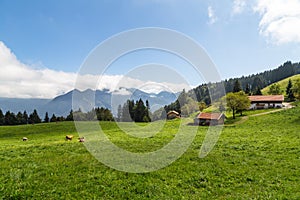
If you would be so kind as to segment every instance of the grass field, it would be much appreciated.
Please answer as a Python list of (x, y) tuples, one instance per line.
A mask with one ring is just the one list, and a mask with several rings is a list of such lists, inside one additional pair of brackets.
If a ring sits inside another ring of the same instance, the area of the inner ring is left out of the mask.
[[(206, 132), (207, 127), (197, 127), (184, 125), (192, 119), (183, 119), (184, 129), (188, 134), (198, 128), (197, 134), (192, 144), (183, 156), (166, 168), (150, 173), (138, 174), (121, 172), (107, 167), (94, 158), (86, 149), (84, 145), (75, 140), (67, 142), (64, 138), (66, 134), (77, 134), (74, 124), (69, 122), (5, 127), (0, 127), (0, 199), (300, 199), (300, 114), (300, 105), (295, 108), (262, 116), (251, 117), (242, 124), (225, 127), (217, 144), (213, 150), (207, 157), (200, 159), (198, 154)], [(176, 133), (180, 120), (168, 121), (157, 135), (149, 138), (139, 139), (128, 136), (121, 131), (114, 122), (101, 122), (102, 128), (112, 141), (119, 146), (131, 151), (152, 151), (160, 148), (170, 141)], [(25, 135), (30, 140), (25, 143), (21, 140)]]
[[(279, 85), (282, 92), (282, 94), (286, 95), (285, 94), (286, 88), (288, 84), (289, 79), (291, 79), (291, 80), (293, 84), (296, 80), (300, 79), (300, 74), (296, 75), (295, 75), (282, 80), (277, 82), (278, 83), (275, 83)], [(272, 87), (270, 86), (274, 84), (272, 84), (266, 87), (261, 90), (263, 94), (264, 95), (268, 95), (269, 88)]]

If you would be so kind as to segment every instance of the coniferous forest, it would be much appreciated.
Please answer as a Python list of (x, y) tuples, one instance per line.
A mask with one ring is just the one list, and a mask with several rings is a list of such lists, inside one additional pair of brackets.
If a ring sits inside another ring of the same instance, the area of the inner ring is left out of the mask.
[[(205, 102), (208, 106), (212, 103), (209, 95), (216, 95), (212, 97), (215, 99), (222, 97), (222, 93), (218, 93), (218, 91), (213, 89), (221, 87), (223, 85), (226, 93), (233, 92), (235, 83), (238, 81), (240, 84), (242, 90), (249, 94), (254, 94), (258, 91), (271, 84), (279, 81), (286, 78), (300, 73), (300, 63), (294, 63), (287, 61), (282, 65), (275, 69), (266, 71), (260, 73), (254, 74), (247, 76), (243, 76), (239, 78), (232, 78), (216, 83), (207, 83), (200, 85), (188, 92), (189, 95), (199, 102)], [(209, 94), (209, 91), (214, 91), (213, 94)]]
[(63, 116), (57, 116), (53, 113), (51, 117), (46, 111), (45, 116), (42, 120), (38, 114), (37, 110), (35, 110), (30, 114), (28, 115), (26, 111), (22, 112), (19, 112), (16, 114), (12, 112), (8, 111), (4, 114), (2, 110), (0, 108), (0, 126), (3, 125), (16, 125), (31, 124), (46, 123), (53, 122), (72, 121), (76, 120), (77, 121), (89, 121), (93, 120), (104, 121), (112, 121), (114, 120), (113, 115), (109, 109), (101, 107), (101, 108), (98, 107), (86, 113), (83, 112), (79, 109), (78, 111), (74, 111), (74, 113), (71, 109), (70, 113), (65, 117)]
[(118, 121), (127, 122), (132, 122), (130, 121), (139, 122), (151, 122), (150, 113), (150, 106), (148, 101), (147, 99), (145, 104), (142, 99), (137, 100), (139, 101), (134, 102), (134, 100), (128, 100), (125, 102), (123, 106), (119, 105), (118, 110), (117, 119)]

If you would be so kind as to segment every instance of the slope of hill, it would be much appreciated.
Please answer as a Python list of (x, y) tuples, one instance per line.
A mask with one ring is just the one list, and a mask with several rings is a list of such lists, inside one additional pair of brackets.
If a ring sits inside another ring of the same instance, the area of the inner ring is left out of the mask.
[(296, 80), (300, 79), (300, 74), (296, 75), (295, 75), (284, 79), (280, 81), (274, 83), (266, 87), (261, 90), (264, 95), (267, 95), (269, 90), (272, 85), (277, 84), (279, 85), (282, 92), (283, 93), (280, 93), (285, 95), (285, 91), (288, 84), (289, 79), (291, 79), (291, 80), (293, 84)]
[[(275, 69), (265, 71), (260, 73), (254, 74), (247, 76), (243, 76), (239, 78), (233, 78), (216, 83), (209, 83), (200, 85), (187, 93), (192, 97), (196, 96), (196, 100), (200, 102), (203, 101), (207, 104), (210, 104), (210, 97), (209, 95), (214, 95), (214, 100), (220, 97), (224, 94), (215, 92), (214, 93), (214, 89), (219, 87), (224, 86), (226, 93), (233, 91), (234, 83), (239, 80), (243, 90), (246, 90), (247, 85), (253, 92), (257, 87), (261, 89), (271, 84), (292, 76), (295, 75), (300, 74), (300, 63), (292, 63), (289, 61), (283, 64)], [(213, 91), (211, 94), (209, 92)]]
[[(110, 168), (100, 162), (88, 152), (84, 146), (89, 145), (102, 144), (94, 137), (90, 138), (91, 134), (87, 132), (85, 145), (75, 140), (67, 141), (63, 138), (68, 134), (72, 134), (77, 137), (77, 132), (73, 122), (69, 122), (16, 126), (0, 126), (0, 156), (1, 160), (0, 181), (0, 199), (223, 199), (299, 199), (300, 195), (299, 185), (300, 179), (300, 161), (299, 157), (300, 147), (300, 140), (299, 136), (300, 120), (299, 116), (300, 106), (288, 110), (263, 116), (249, 118), (245, 123), (236, 125), (232, 127), (224, 127), (222, 134), (213, 150), (204, 158), (199, 158), (198, 154), (208, 127), (186, 126), (193, 119), (185, 119), (163, 122), (157, 122), (143, 126), (134, 126), (130, 123), (122, 123), (124, 127), (138, 134), (141, 127), (144, 133), (152, 133), (153, 129), (159, 131), (153, 137), (145, 138), (133, 137), (128, 134), (124, 134), (124, 130), (114, 122), (101, 122), (101, 128), (114, 144), (130, 152), (143, 153), (158, 151), (172, 140), (180, 128), (185, 134), (191, 134), (196, 131), (196, 136), (192, 144), (180, 158), (170, 165), (155, 172), (143, 174), (127, 173)], [(22, 142), (22, 137), (29, 137), (27, 142)], [(177, 148), (182, 148), (179, 142)]]

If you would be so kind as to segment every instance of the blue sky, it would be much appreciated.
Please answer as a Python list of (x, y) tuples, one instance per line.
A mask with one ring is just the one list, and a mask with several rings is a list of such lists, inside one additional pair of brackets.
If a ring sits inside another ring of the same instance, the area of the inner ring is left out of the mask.
[[(25, 1), (17, 0), (0, 0), (0, 40), (2, 45), (0, 54), (0, 68), (2, 76), (0, 75), (0, 87), (7, 89), (1, 89), (0, 96), (13, 97), (30, 97), (49, 98), (72, 89), (65, 79), (72, 79), (89, 53), (101, 42), (114, 35), (130, 29), (146, 27), (159, 27), (171, 29), (181, 32), (192, 38), (202, 46), (215, 64), (219, 71), (222, 79), (251, 74), (274, 68), (288, 60), (299, 63), (300, 41), (300, 0), (255, 0), (251, 1), (239, 0), (188, 0), (184, 1), (176, 0), (115, 0), (84, 1), (78, 0), (46, 1), (30, 0)], [(132, 56), (110, 69), (107, 75), (123, 75), (132, 65), (157, 61), (153, 59), (146, 59), (156, 57), (150, 53), (147, 57), (147, 51), (144, 55)], [(26, 92), (26, 85), (30, 88), (30, 81), (36, 85), (49, 86), (42, 80), (51, 81), (51, 74), (57, 77), (57, 73), (61, 75), (61, 80), (57, 80), (56, 84), (68, 84), (64, 87), (54, 84), (47, 88), (53, 92), (45, 91), (41, 88)], [(184, 64), (180, 65), (169, 56), (158, 56), (157, 62), (165, 61), (181, 73), (189, 73)], [(191, 85), (200, 84), (199, 80), (191, 76)], [(19, 83), (21, 88), (17, 95), (12, 92)], [(21, 78), (19, 67), (24, 68), (24, 74), (27, 78)], [(10, 76), (5, 75), (5, 69), (10, 69)], [(27, 72), (33, 76), (29, 80), (28, 76)], [(42, 75), (33, 75), (36, 71)], [(18, 66), (14, 72), (13, 66)], [(140, 62), (135, 61), (139, 58)]]

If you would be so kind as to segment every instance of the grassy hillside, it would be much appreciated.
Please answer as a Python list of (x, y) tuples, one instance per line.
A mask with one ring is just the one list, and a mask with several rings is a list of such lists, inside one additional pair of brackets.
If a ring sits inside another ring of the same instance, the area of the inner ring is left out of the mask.
[[(282, 95), (283, 93), (285, 96), (285, 92), (289, 79), (293, 80), (292, 81), (293, 84), (297, 79), (300, 79), (300, 74), (292, 76), (288, 78), (287, 78), (273, 84), (278, 84), (280, 87), (282, 91)], [(271, 87), (272, 84), (262, 89), (262, 93), (265, 95), (267, 95), (270, 87)]]
[[(166, 168), (151, 173), (141, 174), (126, 173), (114, 170), (100, 163), (85, 149), (84, 145), (75, 140), (68, 142), (64, 140), (66, 134), (77, 134), (74, 125), (69, 122), (8, 127), (0, 127), (0, 199), (155, 199), (292, 199), (300, 199), (299, 187), (300, 181), (300, 120), (299, 116), (300, 106), (292, 109), (263, 116), (251, 117), (244, 123), (224, 128), (221, 137), (213, 150), (207, 157), (200, 159), (198, 155), (207, 127), (183, 126), (187, 134), (197, 129), (196, 138), (188, 150), (182, 157)], [(160, 132), (153, 137), (145, 139), (138, 139), (125, 135), (114, 122), (101, 122), (102, 127), (113, 142), (118, 145), (131, 151), (152, 151), (160, 148), (171, 140), (176, 133), (180, 120), (168, 121)], [(30, 141), (24, 142), (20, 139), (24, 136), (28, 137)], [(185, 124), (191, 119), (184, 119)]]

